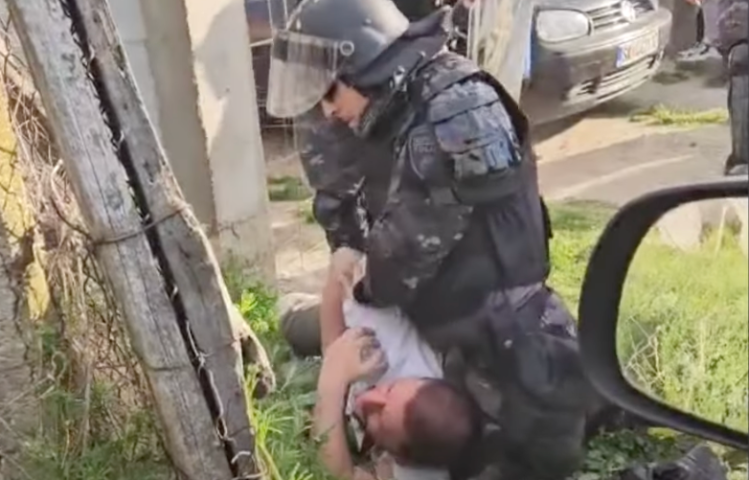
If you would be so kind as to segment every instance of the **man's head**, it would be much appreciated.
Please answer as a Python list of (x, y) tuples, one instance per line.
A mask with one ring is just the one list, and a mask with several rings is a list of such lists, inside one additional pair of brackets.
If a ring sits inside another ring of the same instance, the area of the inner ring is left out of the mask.
[(349, 126), (353, 130), (357, 129), (364, 113), (369, 105), (370, 99), (354, 87), (346, 84), (340, 80), (336, 80), (321, 101), (321, 107), (324, 113), (327, 118), (334, 118)]
[(367, 433), (377, 446), (389, 452), (398, 462), (430, 467), (443, 468), (453, 466), (467, 451), (480, 430), (479, 418), (474, 406), (466, 396), (442, 380), (410, 378), (379, 385), (357, 396), (355, 406), (357, 415), (363, 422)]
[(352, 79), (368, 68), (398, 39), (406, 32), (409, 26), (409, 21), (390, 0), (303, 0), (290, 15), (285, 29), (274, 32), (270, 72), (267, 109), (270, 114), (279, 117), (295, 117), (312, 109), (326, 96), (338, 95), (339, 80)]

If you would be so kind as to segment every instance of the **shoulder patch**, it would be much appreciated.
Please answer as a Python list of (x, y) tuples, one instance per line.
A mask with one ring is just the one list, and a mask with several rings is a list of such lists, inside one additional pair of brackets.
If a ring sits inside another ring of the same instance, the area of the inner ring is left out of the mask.
[(499, 102), (499, 94), (495, 91), (493, 87), (482, 81), (478, 80), (473, 80), (453, 85), (436, 96), (429, 102), (428, 113), (429, 122), (436, 123), (441, 122), (461, 113), (494, 103)]
[(408, 157), (413, 171), (420, 180), (430, 183), (442, 176), (445, 168), (443, 153), (434, 134), (433, 127), (428, 124), (423, 124), (413, 128), (410, 133), (407, 141)]

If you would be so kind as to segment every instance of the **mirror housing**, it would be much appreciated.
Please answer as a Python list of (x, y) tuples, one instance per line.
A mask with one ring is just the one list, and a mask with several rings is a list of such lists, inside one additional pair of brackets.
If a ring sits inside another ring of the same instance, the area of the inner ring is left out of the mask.
[(667, 188), (641, 196), (622, 207), (608, 223), (592, 253), (583, 282), (579, 311), (579, 337), (581, 354), (585, 370), (592, 384), (604, 398), (623, 409), (657, 424), (742, 450), (749, 450), (749, 435), (683, 412), (650, 397), (637, 390), (626, 381), (620, 367), (617, 354), (616, 336), (622, 292), (630, 264), (643, 238), (664, 214), (681, 205), (692, 202), (733, 197), (749, 197), (749, 179), (745, 178)]

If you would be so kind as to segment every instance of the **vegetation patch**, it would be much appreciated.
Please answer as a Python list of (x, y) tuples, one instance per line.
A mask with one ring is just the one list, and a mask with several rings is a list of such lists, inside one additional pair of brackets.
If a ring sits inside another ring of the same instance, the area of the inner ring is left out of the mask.
[(634, 115), (630, 118), (633, 122), (642, 123), (652, 126), (664, 126), (691, 127), (707, 125), (724, 124), (728, 122), (728, 113), (726, 109), (695, 110), (679, 109), (670, 107), (663, 105), (657, 105), (649, 109)]
[[(747, 273), (735, 272), (738, 250), (730, 242), (718, 249), (710, 242), (687, 263), (683, 254), (649, 239), (637, 256), (623, 304), (623, 353), (631, 378), (673, 403), (723, 418), (734, 425), (746, 427), (746, 396), (741, 397), (736, 378), (746, 366)], [(318, 359), (295, 359), (281, 336), (276, 309), (277, 293), (228, 268), (224, 270), (228, 288), (242, 315), (263, 341), (277, 370), (278, 389), (268, 397), (251, 402), (249, 412), (255, 429), (259, 459), (268, 480), (333, 480), (321, 467), (309, 429), (319, 363)], [(70, 435), (62, 430), (48, 431), (43, 440), (28, 444), (30, 478), (72, 480), (152, 480), (169, 478), (169, 462), (155, 452), (162, 452), (152, 428), (152, 418), (145, 411), (131, 414), (125, 427), (108, 433), (104, 427), (81, 448), (73, 448)], [(591, 251), (613, 209), (601, 204), (574, 202), (550, 207), (553, 226), (551, 284), (576, 312), (580, 287)], [(648, 432), (621, 432), (601, 435), (591, 442), (585, 464), (574, 480), (605, 480), (627, 466), (675, 459), (698, 441), (670, 431), (653, 429)], [(48, 415), (69, 427), (84, 420), (80, 397), (59, 389), (46, 393)], [(746, 478), (746, 453), (716, 448), (730, 469), (731, 480)], [(88, 412), (100, 419), (113, 405), (105, 385), (96, 386)], [(45, 349), (53, 358), (58, 350), (54, 335), (50, 333)], [(652, 369), (655, 352), (661, 360), (659, 371)], [(711, 398), (712, 402), (688, 403), (686, 399)], [(248, 375), (247, 390), (252, 391), (252, 375)], [(651, 342), (651, 350), (638, 348)]]
[(311, 198), (311, 192), (299, 178), (291, 176), (282, 176), (280, 177), (271, 177), (268, 181), (268, 187), (269, 199), (274, 202), (287, 201), (301, 201)]

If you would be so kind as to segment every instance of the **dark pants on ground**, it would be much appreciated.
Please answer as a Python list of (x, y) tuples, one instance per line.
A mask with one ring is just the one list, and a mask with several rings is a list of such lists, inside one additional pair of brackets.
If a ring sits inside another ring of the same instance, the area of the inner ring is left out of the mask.
[(749, 45), (746, 41), (734, 46), (728, 51), (726, 56), (727, 70), (729, 75), (728, 98), (728, 105), (731, 133), (731, 152), (726, 165), (726, 174), (746, 175), (749, 162)]

